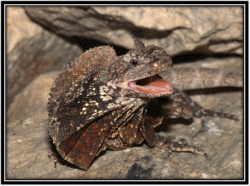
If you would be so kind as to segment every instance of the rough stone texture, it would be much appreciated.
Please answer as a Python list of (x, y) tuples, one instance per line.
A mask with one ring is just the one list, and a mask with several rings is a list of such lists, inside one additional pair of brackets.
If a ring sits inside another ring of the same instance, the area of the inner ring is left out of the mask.
[(39, 76), (39, 78), (34, 79), (21, 93), (16, 96), (15, 96), (14, 100), (9, 109), (8, 112), (7, 119), (8, 117), (8, 122), (12, 124), (13, 125), (8, 125), (14, 128), (17, 123), (16, 122), (12, 123), (13, 121), (17, 121), (22, 120), (25, 118), (30, 118), (34, 116), (34, 120), (36, 120), (36, 116), (38, 118), (43, 118), (41, 117), (48, 118), (47, 113), (39, 112), (37, 112), (37, 110), (31, 108), (38, 108), (41, 110), (47, 110), (47, 104), (49, 96), (48, 91), (49, 93), (50, 87), (54, 81), (58, 76), (60, 71), (58, 72), (54, 71), (52, 72), (47, 74), (43, 74)]
[(46, 31), (43, 31), (29, 38), (25, 38), (17, 43), (13, 50), (8, 54), (6, 66), (7, 68), (7, 106), (11, 103), (15, 95), (18, 93), (29, 83), (36, 77), (41, 74), (51, 71), (65, 68), (68, 63), (76, 57), (80, 55), (82, 51), (79, 46), (72, 44), (57, 36)]
[(242, 54), (243, 38), (243, 18), (242, 7), (100, 7), (74, 7), (25, 7), (26, 12), (30, 18), (47, 29), (59, 35), (63, 35), (67, 37), (75, 37), (73, 36), (92, 38), (110, 44), (114, 44), (131, 49), (133, 46), (132, 36), (138, 37), (147, 45), (151, 44), (165, 48), (170, 55), (176, 55), (183, 52), (198, 51), (205, 53), (211, 53), (218, 52), (230, 54)]
[(6, 13), (7, 19), (7, 53), (9, 53), (14, 47), (18, 42), (25, 38), (29, 38), (41, 32), (43, 29), (40, 25), (36, 24), (33, 22), (31, 22), (27, 15), (25, 13), (23, 8), (19, 7), (7, 7), (7, 15)]
[[(90, 167), (88, 171), (83, 171), (61, 159), (57, 153), (48, 134), (48, 121), (46, 105), (50, 86), (53, 82), (54, 78), (58, 76), (58, 72), (50, 73), (39, 76), (32, 82), (17, 96), (12, 104), (8, 115), (11, 122), (7, 123), (7, 169), (6, 173), (7, 179), (243, 179), (243, 144), (242, 89), (227, 88), (215, 90), (206, 90), (197, 94), (191, 92), (193, 99), (203, 106), (210, 109), (221, 110), (233, 114), (239, 117), (240, 121), (226, 119), (206, 117), (204, 121), (197, 119), (190, 121), (180, 119), (170, 120), (164, 120), (163, 124), (156, 129), (161, 135), (177, 140), (181, 138), (186, 138), (190, 144), (203, 148), (207, 154), (208, 159), (202, 156), (195, 156), (189, 153), (172, 153), (170, 156), (168, 152), (158, 148), (149, 148), (145, 143), (141, 146), (119, 151), (113, 151), (109, 150), (97, 157)], [(184, 65), (208, 66), (212, 68), (216, 68), (233, 69), (238, 72), (242, 72), (242, 58), (235, 58), (233, 59), (210, 59)], [(56, 153), (49, 160), (49, 156), (52, 152)], [(54, 159), (57, 159), (58, 163), (54, 167)]]

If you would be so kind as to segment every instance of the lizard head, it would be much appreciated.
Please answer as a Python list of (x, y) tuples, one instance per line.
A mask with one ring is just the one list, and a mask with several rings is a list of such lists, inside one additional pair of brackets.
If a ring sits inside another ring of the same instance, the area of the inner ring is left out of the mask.
[(172, 61), (170, 56), (166, 52), (163, 48), (151, 45), (146, 46), (139, 40), (135, 38), (135, 49), (122, 56), (118, 57), (111, 69), (112, 72), (109, 74), (116, 74), (115, 78), (110, 83), (120, 88), (121, 88), (120, 93), (127, 97), (132, 96), (132, 97), (147, 98), (151, 98), (170, 95), (173, 91), (171, 84), (163, 79), (159, 74), (172, 68)]
[[(139, 40), (135, 39), (136, 48), (123, 56), (117, 57), (114, 49), (108, 46), (102, 46), (91, 49), (87, 51), (73, 61), (59, 76), (52, 85), (50, 95), (48, 106), (50, 127), (49, 128), (50, 134), (60, 154), (68, 161), (86, 170), (99, 152), (105, 149), (106, 142), (116, 131), (126, 125), (132, 126), (131, 130), (126, 129), (119, 136), (128, 136), (127, 140), (132, 142), (129, 138), (134, 140), (138, 132), (144, 111), (146, 104), (146, 99), (164, 95), (168, 95), (172, 93), (172, 88), (170, 84), (162, 79), (158, 74), (172, 68), (172, 60), (162, 48), (154, 46), (146, 46)], [(142, 134), (146, 136), (150, 133), (149, 129), (145, 128)], [(140, 140), (144, 138), (141, 136)]]

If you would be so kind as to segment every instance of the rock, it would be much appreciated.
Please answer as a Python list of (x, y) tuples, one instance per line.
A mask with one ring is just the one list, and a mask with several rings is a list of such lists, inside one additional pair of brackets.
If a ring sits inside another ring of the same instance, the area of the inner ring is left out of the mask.
[(54, 34), (44, 30), (41, 26), (31, 21), (28, 17), (24, 11), (23, 7), (7, 7), (7, 61), (6, 65), (7, 69), (7, 108), (12, 101), (14, 97), (27, 85), (36, 77), (41, 74), (52, 71), (58, 70), (62, 70), (69, 62), (82, 53), (82, 49), (78, 45), (70, 43), (70, 42)]
[[(12, 104), (8, 113), (7, 134), (7, 154), (6, 163), (7, 167), (6, 172), (7, 179), (243, 179), (243, 136), (242, 129), (243, 125), (242, 106), (242, 89), (225, 89), (225, 91), (209, 91), (205, 94), (193, 94), (192, 97), (200, 104), (210, 109), (219, 110), (233, 114), (239, 117), (240, 121), (218, 118), (206, 117), (204, 121), (197, 119), (190, 121), (180, 119), (168, 120), (164, 120), (162, 125), (155, 129), (160, 135), (173, 139), (177, 141), (182, 138), (187, 139), (188, 143), (202, 148), (207, 154), (208, 158), (201, 156), (196, 156), (190, 153), (176, 153), (174, 152), (170, 155), (167, 151), (157, 148), (149, 148), (146, 143), (140, 146), (118, 151), (107, 150), (98, 156), (87, 171), (83, 171), (63, 160), (58, 154), (48, 134), (48, 119), (46, 105), (50, 86), (59, 72), (53, 72), (41, 75), (34, 80), (17, 95)], [(241, 59), (236, 58), (229, 63), (223, 63), (229, 66), (236, 66), (236, 64), (243, 63)], [(196, 61), (202, 65), (206, 65), (206, 61)], [(54, 159), (57, 159), (56, 169), (54, 163)], [(54, 155), (49, 157), (53, 151)]]
[(14, 47), (18, 42), (25, 38), (29, 38), (39, 33), (43, 30), (43, 28), (37, 24), (36, 24), (30, 20), (24, 11), (25, 10), (21, 7), (7, 7), (7, 53), (9, 53)]
[(36, 77), (41, 74), (48, 72), (65, 68), (67, 64), (82, 53), (82, 51), (80, 47), (74, 44), (72, 44), (56, 35), (50, 33), (46, 31), (42, 31), (32, 37), (24, 39), (17, 43), (13, 49), (7, 56), (7, 61), (6, 65), (7, 69), (7, 107), (12, 102), (14, 97), (27, 85)]
[(163, 47), (171, 56), (194, 51), (200, 52), (204, 54), (218, 53), (233, 54), (242, 54), (243, 38), (243, 19), (242, 14), (243, 9), (240, 7), (153, 7), (79, 7), (72, 6), (68, 7), (43, 7), (25, 7), (25, 11), (30, 18), (54, 33), (70, 38), (77, 36), (79, 37), (90, 38), (104, 42), (108, 44), (115, 44), (129, 49), (133, 48), (132, 36), (140, 37), (146, 45), (152, 44)]
[[(10, 106), (7, 117), (8, 119), (8, 123), (12, 123), (13, 124), (8, 126), (11, 127), (15, 127), (16, 124), (22, 120), (26, 118), (32, 118), (34, 115), (34, 121), (36, 121), (35, 117), (42, 118), (46, 118), (48, 117), (46, 112), (47, 108), (47, 104), (49, 96), (50, 87), (61, 71), (55, 72), (57, 71), (53, 71), (53, 72), (47, 74), (43, 74), (36, 78), (24, 89), (15, 97), (13, 102)], [(42, 112), (38, 112), (39, 109)], [(13, 122), (13, 121), (18, 121), (14, 123)], [(39, 115), (42, 114), (41, 116)]]

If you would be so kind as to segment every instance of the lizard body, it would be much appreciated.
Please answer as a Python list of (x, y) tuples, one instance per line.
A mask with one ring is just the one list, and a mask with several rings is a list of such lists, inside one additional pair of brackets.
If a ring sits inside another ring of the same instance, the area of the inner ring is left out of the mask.
[[(115, 150), (119, 150), (133, 146), (141, 143), (145, 140), (150, 147), (157, 146), (172, 151), (186, 151), (204, 155), (204, 152), (199, 148), (187, 145), (185, 142), (172, 142), (160, 136), (154, 132), (153, 128), (161, 124), (163, 117), (175, 118), (176, 117), (182, 117), (188, 119), (194, 117), (215, 116), (236, 119), (233, 115), (211, 111), (203, 108), (189, 98), (184, 92), (178, 89), (187, 89), (191, 83), (191, 88), (208, 88), (220, 86), (242, 86), (242, 76), (235, 73), (213, 70), (209, 69), (205, 70), (190, 69), (190, 72), (183, 73), (183, 70), (172, 69), (172, 61), (169, 55), (161, 48), (153, 45), (145, 46), (140, 40), (135, 39), (135, 49), (122, 56), (116, 56), (114, 49), (108, 46), (97, 47), (86, 52), (76, 59), (60, 74), (51, 87), (51, 91), (48, 105), (49, 117), (49, 127), (50, 135), (59, 152), (63, 158), (82, 169), (87, 170), (95, 157), (102, 151), (107, 148)], [(213, 80), (212, 78), (207, 81), (210, 75), (220, 75), (219, 81)], [(167, 76), (166, 81), (159, 75), (162, 72), (166, 72)], [(194, 72), (195, 76), (191, 76)]]

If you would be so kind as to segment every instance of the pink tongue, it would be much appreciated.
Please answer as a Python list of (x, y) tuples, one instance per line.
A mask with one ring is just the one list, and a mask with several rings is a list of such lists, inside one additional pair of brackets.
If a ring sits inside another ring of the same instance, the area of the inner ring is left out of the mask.
[(135, 81), (129, 82), (128, 86), (131, 88), (141, 92), (141, 93), (146, 94), (153, 94), (151, 95), (161, 94), (170, 95), (173, 91), (172, 87), (170, 83), (164, 80), (159, 76), (157, 75), (156, 75), (137, 81), (137, 85)]
[(145, 87), (153, 89), (162, 90), (171, 89), (171, 84), (164, 80), (159, 78), (159, 79), (156, 80), (150, 83)]
[[(171, 84), (166, 81), (163, 80), (163, 79), (156, 76), (152, 76), (154, 77), (151, 77), (151, 82), (146, 85), (142, 86), (136, 85), (135, 82), (131, 82), (129, 83), (129, 87), (131, 87), (133, 89), (140, 91), (142, 93), (146, 94), (150, 94), (154, 95), (163, 93), (167, 95), (171, 94), (173, 91)], [(147, 81), (149, 81), (149, 79), (144, 80)]]

